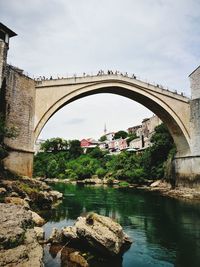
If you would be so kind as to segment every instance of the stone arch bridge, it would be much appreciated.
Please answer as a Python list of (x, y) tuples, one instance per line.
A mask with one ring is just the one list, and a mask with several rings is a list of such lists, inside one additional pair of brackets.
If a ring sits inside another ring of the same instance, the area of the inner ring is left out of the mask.
[[(48, 120), (61, 108), (71, 102), (89, 95), (101, 93), (109, 93), (123, 96), (138, 102), (145, 106), (158, 116), (168, 127), (176, 144), (177, 150), (176, 156), (172, 164), (172, 168), (177, 184), (197, 184), (200, 176), (200, 159), (199, 155), (200, 147), (198, 136), (200, 130), (196, 128), (198, 116), (199, 108), (196, 101), (182, 95), (142, 81), (140, 80), (120, 75), (105, 75), (57, 79), (38, 81), (34, 81), (29, 78), (24, 76), (10, 66), (10, 77), (7, 82), (11, 84), (10, 89), (14, 86), (12, 83), (15, 79), (15, 94), (10, 91), (8, 102), (11, 102), (8, 118), (13, 123), (12, 117), (9, 115), (16, 105), (16, 109), (12, 112), (15, 118), (17, 109), (22, 116), (17, 118), (14, 124), (21, 127), (19, 138), (12, 140), (6, 140), (11, 149), (10, 155), (5, 161), (8, 168), (21, 174), (32, 176), (33, 152), (34, 143)], [(19, 103), (16, 103), (16, 99), (11, 99), (18, 94)]]
[(17, 130), (18, 134), (15, 139), (4, 139), (4, 142), (7, 146), (9, 150), (9, 155), (5, 158), (4, 163), (5, 167), (18, 174), (31, 176), (33, 167), (34, 143), (42, 129), (45, 125), (49, 118), (65, 105), (80, 98), (94, 94), (103, 93), (111, 93), (127, 97), (140, 103), (149, 109), (154, 113), (167, 125), (176, 144), (177, 150), (177, 154), (171, 165), (171, 172), (176, 179), (176, 184), (181, 185), (200, 185), (200, 66), (190, 74), (191, 88), (191, 99), (184, 96), (144, 82), (134, 78), (127, 77), (120, 75), (103, 75), (36, 81), (24, 75), (23, 71), (7, 64), (7, 53), (9, 46), (9, 39), (17, 34), (1, 23), (0, 24), (0, 112), (5, 115), (7, 127), (14, 126)]
[(140, 103), (149, 109), (159, 117), (168, 127), (173, 137), (177, 147), (178, 155), (183, 156), (190, 154), (190, 140), (189, 117), (189, 111), (190, 107), (188, 98), (153, 85), (134, 79), (120, 75), (101, 75), (99, 76), (75, 77), (71, 78), (41, 81), (36, 83), (35, 113), (34, 128), (34, 138), (36, 140), (44, 126), (51, 116), (68, 103), (89, 95), (101, 93), (110, 93), (120, 95), (136, 101)]

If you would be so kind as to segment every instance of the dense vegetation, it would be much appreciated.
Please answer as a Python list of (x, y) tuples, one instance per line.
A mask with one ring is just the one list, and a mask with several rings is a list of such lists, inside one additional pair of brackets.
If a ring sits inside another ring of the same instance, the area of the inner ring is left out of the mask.
[(155, 134), (151, 137), (152, 146), (147, 149), (142, 153), (136, 155), (135, 153), (126, 151), (116, 155), (110, 155), (107, 151), (102, 151), (97, 147), (91, 150), (88, 150), (86, 154), (84, 154), (80, 146), (80, 142), (78, 140), (68, 141), (58, 138), (54, 138), (46, 141), (42, 146), (43, 152), (38, 153), (35, 157), (34, 164), (34, 175), (39, 176), (52, 178), (57, 177), (62, 179), (66, 178), (73, 179), (83, 179), (92, 177), (94, 175), (98, 175), (99, 178), (103, 178), (124, 180), (131, 183), (138, 183), (142, 182), (146, 179), (152, 179), (163, 178), (164, 174), (164, 164), (168, 157), (174, 153), (175, 149), (173, 140), (165, 125), (161, 124), (155, 128)]

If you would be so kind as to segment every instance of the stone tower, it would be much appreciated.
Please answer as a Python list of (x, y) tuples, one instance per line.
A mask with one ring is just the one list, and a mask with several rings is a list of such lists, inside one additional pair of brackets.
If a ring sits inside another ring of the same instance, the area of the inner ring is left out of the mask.
[(34, 131), (33, 132), (34, 124), (35, 91), (35, 81), (24, 75), (22, 70), (7, 64), (7, 54), (9, 47), (9, 38), (17, 35), (14, 32), (1, 23), (0, 24), (0, 111), (5, 116), (6, 126), (9, 127), (13, 127), (16, 129), (17, 135), (15, 139), (8, 138), (4, 138), (4, 142), (9, 150), (9, 155), (4, 160), (4, 167), (17, 174), (32, 176), (33, 157)]
[(5, 83), (6, 73), (7, 55), (9, 47), (9, 39), (12, 37), (16, 36), (17, 34), (4, 25), (5, 24), (0, 23), (0, 112), (6, 113), (5, 112), (5, 107), (4, 103), (5, 93)]

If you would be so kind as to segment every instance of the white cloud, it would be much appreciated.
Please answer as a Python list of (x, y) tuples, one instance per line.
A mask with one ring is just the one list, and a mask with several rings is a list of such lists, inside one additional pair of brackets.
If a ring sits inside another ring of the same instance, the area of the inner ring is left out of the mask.
[[(124, 72), (134, 73), (149, 80), (189, 93), (189, 85), (188, 76), (199, 63), (200, 53), (199, 47), (200, 39), (200, 1), (196, 0), (103, 0), (50, 0), (0, 0), (0, 14), (3, 23), (18, 33), (18, 37), (13, 38), (10, 45), (9, 62), (24, 69), (32, 75), (58, 75), (63, 76), (68, 74), (87, 72), (96, 72), (100, 69), (117, 69)], [(94, 128), (103, 128), (99, 124), (99, 119), (95, 120), (99, 115), (99, 110), (93, 106), (93, 122)], [(74, 111), (72, 118), (79, 118), (79, 107), (77, 113)], [(81, 132), (87, 134), (87, 127), (82, 125)], [(85, 99), (85, 105), (81, 109), (83, 114), (89, 100)], [(121, 98), (116, 98), (114, 102), (121, 106)], [(107, 109), (103, 106), (101, 113), (103, 119), (107, 114), (102, 111)], [(55, 121), (56, 126), (51, 132), (56, 134), (54, 129), (60, 124)], [(128, 128), (127, 112), (124, 116)], [(97, 104), (99, 96), (93, 96)], [(97, 131), (90, 134), (97, 135)], [(122, 125), (120, 121), (115, 123), (118, 124)]]

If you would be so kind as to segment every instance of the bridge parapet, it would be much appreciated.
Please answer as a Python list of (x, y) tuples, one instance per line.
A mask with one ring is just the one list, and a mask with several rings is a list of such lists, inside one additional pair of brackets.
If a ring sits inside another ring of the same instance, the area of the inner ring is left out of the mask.
[(36, 81), (36, 89), (47, 87), (59, 86), (74, 85), (88, 84), (101, 82), (106, 81), (115, 81), (134, 84), (136, 86), (150, 90), (154, 92), (166, 95), (186, 102), (190, 100), (190, 98), (186, 96), (182, 93), (178, 93), (178, 91), (177, 90), (173, 91), (166, 88), (161, 85), (143, 81), (134, 77), (125, 76), (120, 74), (104, 74), (102, 75), (98, 75), (76, 76), (70, 77), (55, 79), (47, 79)]

